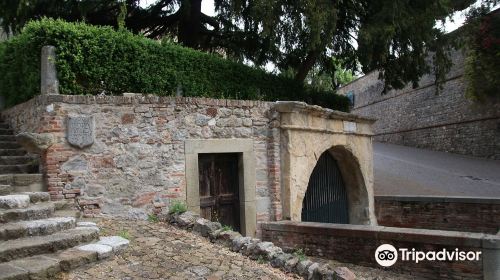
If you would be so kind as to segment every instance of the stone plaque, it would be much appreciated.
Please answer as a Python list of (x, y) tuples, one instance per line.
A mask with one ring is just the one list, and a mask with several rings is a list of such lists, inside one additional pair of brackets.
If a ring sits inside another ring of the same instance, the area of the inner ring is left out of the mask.
[(355, 122), (345, 121), (343, 122), (344, 132), (356, 132), (357, 128), (357, 124)]
[(67, 122), (67, 139), (70, 144), (78, 147), (83, 148), (87, 146), (92, 145), (94, 141), (94, 120), (93, 116), (69, 116)]

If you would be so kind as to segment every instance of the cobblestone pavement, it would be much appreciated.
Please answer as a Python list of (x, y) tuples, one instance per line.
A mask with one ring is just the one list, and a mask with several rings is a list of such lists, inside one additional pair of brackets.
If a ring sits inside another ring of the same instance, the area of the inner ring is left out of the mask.
[[(98, 220), (101, 231), (101, 236), (110, 235), (120, 235), (131, 240), (129, 248), (119, 255), (96, 264), (85, 266), (66, 274), (61, 275), (61, 279), (104, 279), (108, 280), (113, 279), (131, 280), (136, 279), (239, 279), (299, 279), (295, 275), (287, 274), (266, 264), (251, 260), (220, 245), (212, 243), (207, 239), (164, 223), (154, 223), (145, 221), (108, 219)], [(355, 266), (348, 266), (360, 279), (409, 279), (408, 276), (404, 277), (377, 269)]]

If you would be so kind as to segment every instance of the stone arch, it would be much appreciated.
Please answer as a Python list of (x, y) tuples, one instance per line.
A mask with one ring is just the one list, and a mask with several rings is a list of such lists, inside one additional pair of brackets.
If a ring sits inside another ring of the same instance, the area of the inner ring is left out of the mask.
[[(369, 208), (369, 195), (366, 187), (364, 178), (358, 161), (356, 157), (346, 146), (340, 145), (336, 145), (324, 151), (321, 155), (324, 153), (329, 153), (335, 160), (339, 168), (347, 192), (349, 224), (369, 224), (370, 220), (369, 211), (365, 210)], [(307, 191), (307, 187), (297, 194), (297, 200), (302, 204)], [(310, 179), (314, 169), (317, 164), (308, 167), (307, 174)]]
[(350, 201), (350, 222), (356, 224), (377, 225), (374, 210), (373, 183), (373, 156), (372, 137), (373, 133), (371, 127), (374, 120), (296, 102), (280, 102), (273, 108), (280, 113), (281, 143), (280, 147), (281, 155), (281, 184), (282, 218), (294, 221), (301, 221), (302, 204), (312, 172), (320, 156), (326, 151), (330, 152), (336, 160), (342, 163), (341, 171), (348, 183)]

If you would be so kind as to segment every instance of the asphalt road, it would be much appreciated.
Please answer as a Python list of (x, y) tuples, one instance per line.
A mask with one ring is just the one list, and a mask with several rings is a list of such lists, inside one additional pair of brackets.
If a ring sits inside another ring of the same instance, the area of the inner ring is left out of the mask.
[(433, 151), (390, 144), (374, 143), (374, 187), (376, 195), (424, 195), (447, 196), (456, 196), (500, 198), (500, 161), (483, 159), (442, 152)]

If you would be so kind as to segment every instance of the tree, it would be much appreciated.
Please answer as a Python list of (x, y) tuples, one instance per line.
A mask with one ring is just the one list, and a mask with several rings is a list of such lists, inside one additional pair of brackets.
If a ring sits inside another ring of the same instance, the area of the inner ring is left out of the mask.
[[(71, 0), (22, 0), (16, 5), (4, 0), (0, 5), (0, 16), (3, 26), (18, 31), (27, 20), (39, 18), (43, 16), (58, 17), (68, 20), (84, 20), (90, 23), (117, 26), (120, 12), (125, 4), (127, 13), (125, 20), (126, 28), (153, 38), (173, 36), (181, 45), (210, 52), (218, 52), (238, 61), (250, 61), (258, 67), (272, 62), (279, 70), (293, 69), (297, 80), (304, 81), (313, 68), (323, 73), (333, 73), (331, 63), (333, 57), (342, 61), (341, 67), (355, 72), (360, 70), (364, 72), (379, 69), (388, 87), (402, 88), (408, 82), (416, 83), (422, 75), (432, 70), (426, 61), (427, 51), (432, 50), (439, 54), (446, 54), (444, 44), (439, 44), (442, 31), (435, 27), (437, 20), (443, 20), (453, 12), (468, 7), (473, 0), (314, 0), (214, 0), (217, 16), (211, 17), (201, 12), (201, 0), (160, 0), (146, 8), (141, 7), (138, 0), (115, 1)], [(438, 55), (435, 61), (438, 69), (449, 67), (449, 61), (445, 55)]]
[(466, 57), (465, 62), (465, 77), (467, 81), (466, 93), (469, 98), (483, 102), (496, 100), (500, 102), (500, 81), (497, 76), (500, 72), (500, 9), (490, 14), (488, 6), (481, 6), (470, 11), (467, 16), (467, 23), (463, 37), (465, 48)]

